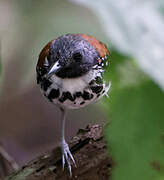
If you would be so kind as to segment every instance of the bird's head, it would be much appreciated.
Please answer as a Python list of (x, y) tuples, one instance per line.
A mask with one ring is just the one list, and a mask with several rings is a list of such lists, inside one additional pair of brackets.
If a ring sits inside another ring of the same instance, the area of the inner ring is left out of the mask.
[(81, 76), (91, 70), (93, 66), (97, 64), (100, 59), (109, 54), (109, 52), (104, 44), (99, 41), (93, 37), (82, 34), (66, 34), (50, 42), (42, 51), (38, 62), (38, 66), (42, 66), (46, 67), (47, 71), (45, 75), (48, 77), (52, 76), (54, 74), (59, 77), (62, 78), (75, 78)]

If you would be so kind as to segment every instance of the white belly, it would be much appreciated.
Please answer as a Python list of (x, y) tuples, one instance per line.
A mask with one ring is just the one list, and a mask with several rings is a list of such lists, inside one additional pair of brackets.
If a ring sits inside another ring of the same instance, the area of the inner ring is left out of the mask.
[[(101, 83), (102, 90), (98, 93), (94, 93), (89, 84), (93, 79), (98, 76), (101, 77), (101, 73), (96, 71), (90, 71), (90, 72), (79, 78), (68, 78), (62, 79), (58, 77), (55, 75), (52, 76), (51, 79), (53, 83), (50, 88), (46, 91), (46, 94), (44, 91), (45, 96), (49, 97), (48, 96), (52, 89), (59, 89), (60, 91), (60, 93), (59, 98), (53, 98), (51, 102), (58, 105), (66, 108), (73, 109), (80, 108), (86, 106), (91, 103), (93, 103), (97, 101), (109, 91), (110, 85), (106, 85), (104, 81), (102, 85)], [(72, 98), (68, 98), (68, 97), (63, 101), (61, 101), (62, 97), (65, 92), (68, 94), (68, 92), (71, 94)], [(77, 92), (81, 92), (81, 96), (77, 96), (76, 94)]]

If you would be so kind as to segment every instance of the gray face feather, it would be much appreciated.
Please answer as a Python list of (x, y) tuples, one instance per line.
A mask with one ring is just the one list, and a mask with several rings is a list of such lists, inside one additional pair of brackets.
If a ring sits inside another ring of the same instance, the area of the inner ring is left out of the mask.
[(63, 78), (69, 78), (78, 77), (86, 73), (97, 63), (97, 59), (99, 58), (99, 55), (95, 48), (88, 43), (90, 42), (88, 42), (79, 35), (72, 34), (68, 34), (60, 37), (55, 40), (52, 44), (50, 48), (49, 54), (47, 58), (51, 68), (54, 64), (54, 63), (58, 61), (61, 67), (56, 73), (57, 76)]

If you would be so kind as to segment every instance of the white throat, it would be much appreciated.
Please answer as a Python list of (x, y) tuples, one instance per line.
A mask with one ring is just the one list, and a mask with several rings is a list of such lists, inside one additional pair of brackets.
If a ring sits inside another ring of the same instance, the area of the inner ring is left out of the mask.
[(90, 71), (84, 75), (80, 77), (76, 78), (66, 78), (62, 79), (62, 78), (55, 76), (57, 75), (52, 75), (51, 80), (52, 78), (52, 82), (54, 82), (52, 86), (55, 88), (60, 88), (61, 91), (68, 91), (72, 93), (79, 92), (77, 91), (82, 91), (82, 90), (87, 88), (90, 81), (96, 77), (99, 76), (101, 76), (100, 70), (92, 70)]

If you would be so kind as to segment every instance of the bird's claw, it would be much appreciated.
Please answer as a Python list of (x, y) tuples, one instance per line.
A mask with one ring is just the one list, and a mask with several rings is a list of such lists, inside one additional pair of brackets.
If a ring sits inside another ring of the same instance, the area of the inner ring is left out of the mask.
[(104, 93), (107, 98), (109, 98), (108, 92), (111, 86), (111, 82), (109, 80), (109, 83), (107, 87), (106, 88), (105, 93)]
[(75, 167), (77, 167), (74, 159), (69, 149), (69, 147), (65, 140), (63, 140), (62, 143), (62, 161), (63, 169), (64, 171), (65, 163), (67, 163), (70, 175), (71, 177), (72, 175), (72, 170), (70, 161), (71, 159)]

